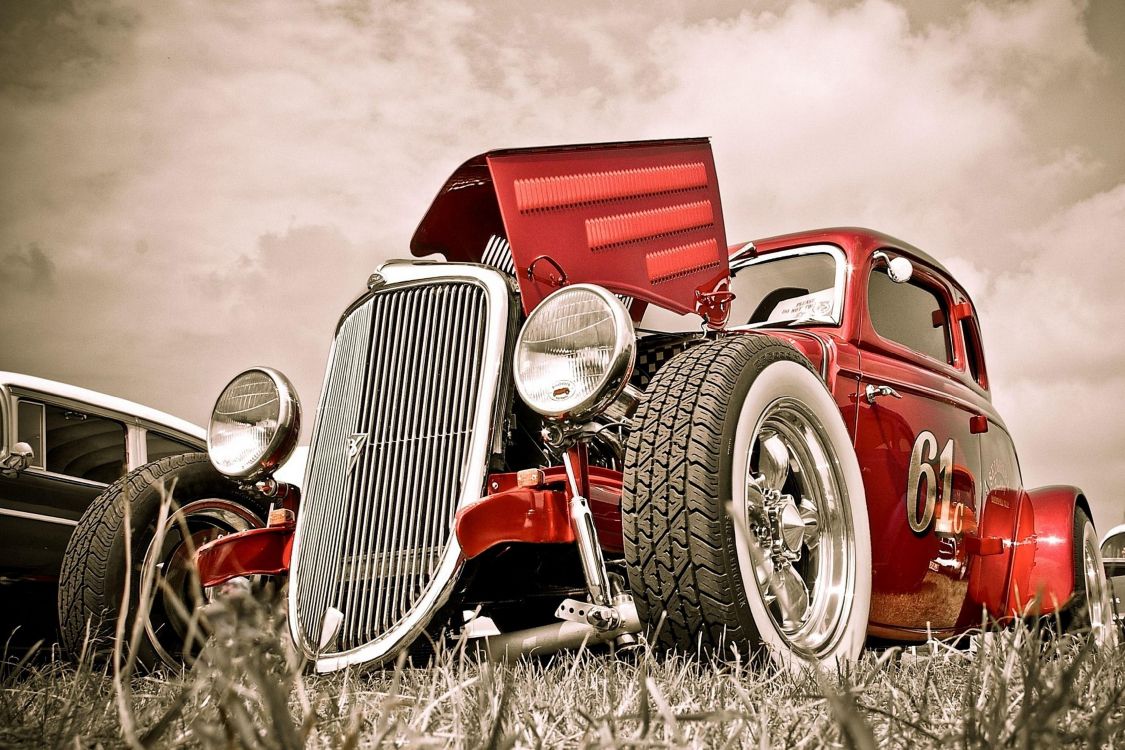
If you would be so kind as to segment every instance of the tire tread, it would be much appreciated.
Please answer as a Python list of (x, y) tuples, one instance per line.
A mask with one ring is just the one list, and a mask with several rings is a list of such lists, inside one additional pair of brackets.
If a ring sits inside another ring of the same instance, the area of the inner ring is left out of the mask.
[[(115, 589), (107, 572), (114, 564), (115, 546), (123, 539), (126, 502), (136, 508), (138, 500), (162, 481), (186, 470), (205, 471), (211, 465), (205, 453), (188, 453), (168, 457), (141, 466), (112, 483), (86, 508), (68, 542), (60, 573), (58, 599), (59, 631), (64, 650), (73, 655), (80, 653), (89, 636), (95, 647), (112, 639), (116, 614), (120, 606), (121, 591)], [(260, 496), (230, 483), (223, 493), (264, 518), (265, 506)], [(135, 537), (143, 519), (135, 518), (132, 530)]]
[(726, 499), (720, 497), (720, 453), (723, 449), (723, 426), (732, 405), (734, 387), (748, 367), (759, 370), (776, 361), (794, 361), (812, 369), (807, 360), (789, 343), (764, 335), (743, 335), (719, 339), (691, 347), (670, 360), (652, 379), (636, 414), (628, 443), (622, 506), (626, 563), (640, 618), (656, 634), (654, 645), (661, 648), (698, 649), (710, 652), (756, 645), (759, 633), (746, 615), (736, 559), (727, 541), (733, 537), (733, 525), (726, 512)]

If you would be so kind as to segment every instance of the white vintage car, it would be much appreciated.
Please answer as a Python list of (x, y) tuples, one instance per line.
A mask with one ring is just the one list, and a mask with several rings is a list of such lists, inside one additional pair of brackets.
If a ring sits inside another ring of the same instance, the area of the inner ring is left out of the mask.
[(56, 621), (56, 592), (63, 555), (75, 527), (92, 501), (127, 472), (151, 462), (205, 450), (205, 430), (182, 419), (136, 403), (72, 385), (12, 372), (0, 372), (0, 639), (4, 639), (17, 625), (25, 639), (51, 638)]

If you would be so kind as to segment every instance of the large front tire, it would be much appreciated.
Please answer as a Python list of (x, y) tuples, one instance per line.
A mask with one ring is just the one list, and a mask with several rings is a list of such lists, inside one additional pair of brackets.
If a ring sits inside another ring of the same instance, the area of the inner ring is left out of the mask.
[(808, 361), (789, 344), (766, 336), (742, 335), (694, 346), (666, 364), (649, 385), (633, 425), (627, 453), (622, 515), (629, 580), (642, 621), (647, 623), (658, 647), (744, 655), (765, 648), (776, 662), (791, 668), (814, 664), (829, 665), (856, 658), (863, 647), (870, 605), (871, 555), (866, 503), (859, 467), (838, 407)]
[[(58, 607), (62, 645), (69, 654), (80, 654), (89, 638), (99, 651), (112, 644), (119, 619), (125, 618), (124, 636), (128, 639), (138, 612), (145, 570), (151, 570), (147, 611), (137, 648), (138, 661), (147, 668), (180, 666), (198, 651), (197, 629), (190, 614), (201, 593), (194, 572), (193, 550), (219, 536), (261, 526), (267, 510), (265, 498), (240, 486), (214, 469), (204, 453), (173, 456), (139, 467), (108, 487), (85, 511), (68, 543), (60, 576)], [(158, 529), (162, 503), (169, 502), (163, 529)], [(129, 583), (129, 600), (123, 598), (126, 579)], [(129, 532), (126, 536), (125, 513), (129, 513)], [(126, 566), (127, 547), (130, 564)]]

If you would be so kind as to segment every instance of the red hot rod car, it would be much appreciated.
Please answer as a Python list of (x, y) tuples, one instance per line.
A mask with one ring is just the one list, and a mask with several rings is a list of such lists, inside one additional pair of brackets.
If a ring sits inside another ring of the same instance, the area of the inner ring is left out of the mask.
[[(259, 574), (288, 576), (288, 617), (293, 640), (321, 671), (381, 662), (451, 631), (483, 638), (492, 654), (511, 656), (598, 642), (628, 643), (644, 631), (662, 647), (730, 653), (766, 649), (778, 659), (800, 664), (855, 657), (869, 636), (904, 641), (951, 636), (991, 618), (1058, 613), (1064, 623), (1109, 639), (1114, 629), (1088, 499), (1075, 487), (1024, 488), (1010, 434), (993, 406), (976, 309), (964, 289), (930, 255), (891, 237), (864, 229), (824, 229), (728, 246), (710, 143), (697, 139), (495, 151), (468, 160), (447, 180), (411, 241), (416, 260), (389, 261), (370, 277), (367, 292), (346, 307), (335, 332), (301, 491), (270, 478), (295, 441), (300, 405), (284, 375), (264, 367), (237, 376), (218, 397), (207, 439), (215, 480), (274, 505), (269, 526), (211, 540), (195, 560), (205, 587)], [(83, 617), (118, 614), (109, 599), (84, 603)]]

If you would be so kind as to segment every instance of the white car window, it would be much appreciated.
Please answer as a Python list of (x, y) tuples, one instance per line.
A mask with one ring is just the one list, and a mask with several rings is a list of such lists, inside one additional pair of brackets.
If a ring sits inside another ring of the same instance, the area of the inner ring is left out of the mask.
[(30, 466), (54, 473), (107, 484), (124, 475), (126, 467), (126, 427), (122, 422), (72, 408), (21, 399), (19, 403), (19, 440), (29, 443), (35, 453)]

